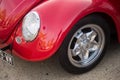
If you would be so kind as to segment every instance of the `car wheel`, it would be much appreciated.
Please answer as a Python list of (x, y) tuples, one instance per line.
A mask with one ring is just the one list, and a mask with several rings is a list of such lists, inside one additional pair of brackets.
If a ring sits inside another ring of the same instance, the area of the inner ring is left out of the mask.
[(63, 42), (63, 43), (60, 49), (60, 57), (59, 55), (60, 62), (63, 68), (69, 72), (71, 73), (78, 74), (87, 72), (93, 68), (100, 62), (104, 55), (109, 42), (110, 37), (109, 30), (107, 22), (104, 18), (99, 15), (91, 15), (87, 16), (81, 20), (72, 28)]

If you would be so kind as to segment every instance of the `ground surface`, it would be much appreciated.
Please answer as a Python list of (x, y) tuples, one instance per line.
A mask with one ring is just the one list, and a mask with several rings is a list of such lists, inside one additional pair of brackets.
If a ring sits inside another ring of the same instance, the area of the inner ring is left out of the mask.
[(120, 44), (115, 43), (111, 43), (111, 44), (104, 58), (98, 66), (91, 71), (87, 73), (80, 75), (73, 75), (68, 73), (62, 69), (59, 63), (57, 57), (58, 59), (57, 55), (56, 55), (49, 59), (43, 62), (38, 62), (34, 63), (25, 61), (20, 59), (16, 57), (15, 58), (15, 65), (16, 66), (12, 67), (1, 62), (0, 67), (0, 80), (120, 80)]

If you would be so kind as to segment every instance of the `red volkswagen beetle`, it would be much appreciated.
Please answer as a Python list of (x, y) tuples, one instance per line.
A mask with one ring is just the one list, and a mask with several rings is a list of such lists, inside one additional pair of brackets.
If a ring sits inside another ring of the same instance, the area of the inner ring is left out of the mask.
[[(117, 36), (119, 43), (120, 41), (120, 0), (0, 0), (0, 54), (0, 58), (4, 61), (9, 62), (7, 63), (13, 64), (13, 58), (11, 54), (12, 53), (25, 60), (32, 61), (41, 61), (47, 59), (57, 52), (58, 55), (59, 53), (59, 58), (60, 62), (64, 69), (71, 73), (78, 74), (86, 72), (92, 69), (93, 68), (100, 62), (104, 55), (107, 47), (109, 43), (111, 34), (115, 34)], [(12, 52), (8, 52), (8, 51), (8, 50)]]

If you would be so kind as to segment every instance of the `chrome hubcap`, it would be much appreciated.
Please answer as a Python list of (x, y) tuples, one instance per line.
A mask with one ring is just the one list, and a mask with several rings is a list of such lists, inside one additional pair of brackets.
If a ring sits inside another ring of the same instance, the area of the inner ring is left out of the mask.
[(79, 29), (73, 36), (70, 42), (68, 49), (68, 54), (70, 62), (75, 66), (80, 67), (84, 67), (89, 65), (93, 63), (100, 55), (104, 47), (105, 41), (105, 36), (103, 31), (100, 27), (100, 26), (93, 24), (89, 24), (87, 25), (86, 25)]

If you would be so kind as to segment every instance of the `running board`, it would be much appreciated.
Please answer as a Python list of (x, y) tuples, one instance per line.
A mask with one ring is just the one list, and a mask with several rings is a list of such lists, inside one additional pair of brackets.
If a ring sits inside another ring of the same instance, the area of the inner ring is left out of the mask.
[(2, 50), (0, 50), (0, 60), (1, 60), (11, 65), (13, 65), (13, 60), (14, 62), (13, 57), (10, 53), (8, 53)]

